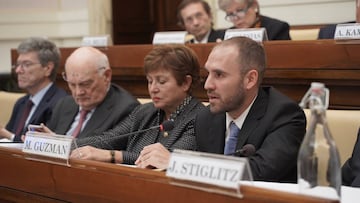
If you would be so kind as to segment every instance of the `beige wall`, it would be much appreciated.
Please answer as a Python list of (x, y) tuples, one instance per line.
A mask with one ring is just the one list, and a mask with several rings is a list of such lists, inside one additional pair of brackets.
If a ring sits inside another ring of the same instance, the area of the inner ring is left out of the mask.
[[(55, 42), (58, 46), (63, 47), (79, 46), (83, 36), (96, 35), (111, 34), (111, 0), (0, 0), (0, 73), (10, 73), (10, 48), (16, 48), (20, 41), (28, 37), (35, 36), (46, 36)], [(291, 25), (299, 25), (318, 24), (335, 23), (353, 20), (355, 19), (355, 0), (259, 0), (262, 14), (287, 21)], [(207, 0), (213, 8), (215, 28), (225, 28), (230, 27), (230, 24), (224, 20), (224, 12), (218, 9), (217, 4), (217, 0)]]
[(83, 36), (111, 34), (111, 0), (0, 0), (0, 74), (10, 72), (10, 49), (15, 48), (23, 39), (34, 36), (43, 36), (47, 37), (56, 43), (60, 47), (69, 47), (80, 46), (81, 42)]

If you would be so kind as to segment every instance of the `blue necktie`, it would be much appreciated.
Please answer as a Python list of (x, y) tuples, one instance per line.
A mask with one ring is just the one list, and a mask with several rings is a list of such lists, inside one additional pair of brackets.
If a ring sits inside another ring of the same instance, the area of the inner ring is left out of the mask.
[(233, 154), (235, 151), (237, 143), (237, 137), (240, 130), (239, 129), (233, 121), (230, 124), (230, 131), (228, 139), (225, 145), (224, 154), (227, 155)]

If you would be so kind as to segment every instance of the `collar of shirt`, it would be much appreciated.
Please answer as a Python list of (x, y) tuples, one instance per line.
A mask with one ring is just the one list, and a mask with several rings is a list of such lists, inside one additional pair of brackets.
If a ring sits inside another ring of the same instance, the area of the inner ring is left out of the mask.
[[(72, 135), (80, 120), (80, 113), (82, 109), (83, 108), (79, 107), (79, 110), (72, 123), (69, 130), (64, 134), (68, 135)], [(90, 110), (86, 115), (86, 117), (82, 125), (82, 127), (80, 132), (84, 129), (88, 121), (89, 121), (93, 114), (96, 109), (95, 107), (94, 109)]]
[(239, 129), (241, 129), (244, 122), (253, 104), (257, 97), (256, 95), (253, 100), (249, 106), (247, 108), (238, 118), (234, 119), (226, 112), (226, 138), (228, 135), (230, 130), (229, 129), (230, 124), (232, 121), (236, 124)]
[(33, 103), (33, 107), (38, 106), (41, 101), (48, 90), (53, 83), (52, 82), (50, 83), (34, 95), (30, 96), (30, 98)]
[(25, 126), (29, 124), (30, 120), (34, 114), (36, 109), (39, 104), (50, 87), (53, 83), (52, 82), (50, 83), (34, 95), (30, 95), (30, 98), (29, 98), (33, 103), (33, 105), (25, 122)]
[(209, 30), (207, 34), (205, 36), (201, 41), (197, 41), (195, 37), (194, 39), (194, 43), (197, 44), (201, 44), (208, 43), (208, 38), (210, 34), (211, 30)]

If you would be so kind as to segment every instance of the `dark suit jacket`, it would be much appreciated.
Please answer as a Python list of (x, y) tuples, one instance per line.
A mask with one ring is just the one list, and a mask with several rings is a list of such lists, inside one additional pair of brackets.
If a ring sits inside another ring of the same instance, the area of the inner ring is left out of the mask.
[(167, 137), (163, 136), (162, 132), (159, 132), (159, 128), (150, 130), (140, 133), (135, 132), (139, 130), (144, 130), (161, 124), (164, 116), (164, 112), (154, 107), (152, 102), (138, 106), (129, 116), (127, 119), (119, 123), (115, 128), (103, 133), (103, 134), (96, 137), (90, 137), (82, 139), (78, 139), (77, 144), (78, 146), (91, 145), (98, 148), (109, 149), (123, 150), (123, 159), (125, 164), (134, 164), (140, 152), (145, 146), (159, 142), (166, 148), (170, 150), (173, 149), (178, 149), (195, 150), (196, 148), (194, 132), (194, 123), (196, 114), (199, 110), (204, 108), (203, 104), (196, 99), (192, 98), (189, 103), (180, 108), (177, 109), (176, 116), (174, 119), (174, 128), (169, 132)]
[(332, 24), (334, 25), (331, 25), (324, 27), (319, 30), (318, 39), (334, 39), (335, 32), (336, 26), (336, 24)]
[[(335, 33), (336, 28), (337, 24), (333, 24), (322, 28), (319, 30), (318, 39), (334, 39)], [(350, 23), (355, 23), (354, 21), (352, 22), (347, 22)]]
[[(281, 21), (277, 19), (272, 18), (265, 16), (260, 15), (260, 27), (264, 27), (266, 30), (268, 38), (268, 40), (290, 40), (289, 28), (289, 24), (287, 22)], [(237, 27), (232, 27), (229, 29), (233, 29)]]
[(266, 28), (269, 41), (270, 40), (290, 40), (289, 29), (289, 24), (283, 21), (282, 21), (272, 18), (264, 16), (260, 16), (260, 26)]
[(225, 31), (226, 30), (216, 30), (212, 29), (210, 32), (208, 39), (208, 42), (216, 42), (217, 39), (221, 39), (222, 41), (224, 39)]
[[(139, 103), (132, 95), (122, 88), (112, 84), (103, 102), (99, 104), (84, 128), (77, 137), (80, 138), (90, 136), (94, 136), (114, 127), (114, 126), (128, 115)], [(51, 130), (58, 134), (65, 134), (70, 128), (79, 110), (79, 106), (75, 102), (72, 96), (69, 95), (60, 101), (58, 103), (54, 109), (54, 112), (52, 118), (49, 123), (48, 126)]]
[[(67, 95), (65, 91), (59, 88), (54, 84), (52, 84), (41, 100), (39, 104), (34, 113), (29, 121), (29, 125), (30, 124), (38, 125), (42, 123), (47, 124), (50, 119), (53, 112), (53, 109), (59, 99)], [(17, 126), (20, 121), (27, 103), (31, 95), (28, 94), (18, 99), (14, 106), (11, 117), (7, 125), (6, 124), (6, 129), (11, 132), (15, 133)], [(21, 135), (25, 134), (27, 130), (27, 126), (25, 126), (21, 134), (15, 135), (14, 142), (21, 142)]]
[[(297, 178), (297, 158), (299, 149), (305, 133), (306, 123), (306, 119), (303, 111), (297, 104), (287, 97), (271, 87), (264, 87), (259, 90), (258, 95), (246, 118), (238, 136), (237, 150), (241, 149), (245, 144), (251, 144), (255, 146), (256, 151), (254, 155), (249, 157), (249, 161), (254, 180), (290, 182), (296, 182)], [(221, 154), (224, 152), (226, 124), (226, 118), (225, 113), (213, 114), (207, 108), (197, 115), (195, 130), (197, 145), (199, 151)]]
[(356, 187), (360, 187), (360, 128), (359, 128), (357, 140), (354, 147), (352, 155), (344, 164), (342, 168), (342, 181), (343, 185), (351, 186)]

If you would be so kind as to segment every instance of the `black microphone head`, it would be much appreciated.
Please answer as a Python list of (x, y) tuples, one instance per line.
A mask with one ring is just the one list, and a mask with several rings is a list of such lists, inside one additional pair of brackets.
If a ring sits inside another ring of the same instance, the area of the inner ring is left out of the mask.
[(248, 157), (254, 155), (256, 150), (254, 145), (250, 144), (247, 144), (243, 146), (242, 149), (242, 154), (240, 154), (244, 157)]
[(170, 120), (167, 120), (163, 122), (160, 126), (160, 130), (163, 131), (171, 131), (174, 127), (174, 121)]

